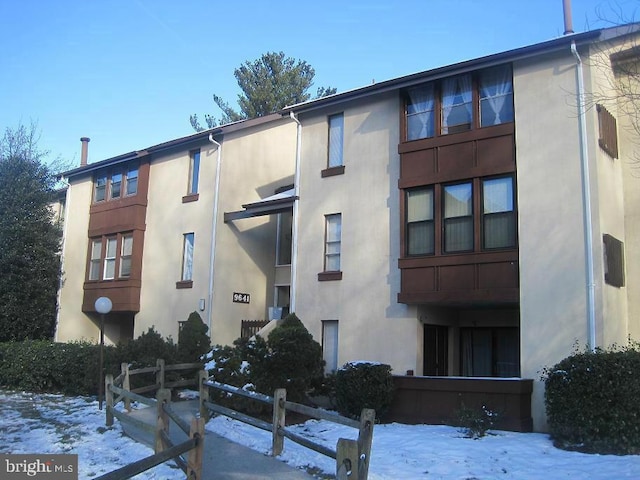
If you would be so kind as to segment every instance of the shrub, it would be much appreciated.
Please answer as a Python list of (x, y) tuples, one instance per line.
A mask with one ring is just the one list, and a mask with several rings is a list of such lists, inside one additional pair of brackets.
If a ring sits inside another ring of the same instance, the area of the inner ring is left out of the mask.
[(478, 409), (470, 408), (464, 405), (457, 411), (458, 424), (467, 438), (478, 439), (485, 436), (488, 430), (492, 429), (499, 417), (498, 413), (488, 408), (484, 405)]
[(640, 398), (640, 351), (631, 347), (620, 349), (614, 347), (608, 351), (603, 350), (578, 352), (566, 358), (554, 366), (543, 371), (543, 379), (545, 383), (545, 402), (551, 436), (558, 447), (592, 453), (609, 454), (640, 454), (640, 412), (638, 408), (638, 398)]
[(324, 362), (322, 358), (322, 348), (313, 338), (296, 315), (292, 313), (285, 318), (282, 324), (269, 333), (267, 344), (268, 350), (262, 359), (258, 348), (254, 351), (251, 363), (252, 371), (251, 377), (257, 391), (272, 396), (276, 388), (285, 388), (287, 392), (287, 400), (298, 402), (305, 400), (307, 393), (316, 379), (323, 376)]
[(177, 362), (177, 348), (171, 338), (163, 339), (161, 335), (151, 326), (147, 332), (141, 334), (138, 338), (125, 343), (118, 344), (118, 348), (121, 352), (121, 357), (133, 368), (137, 368), (156, 365), (157, 359), (163, 359), (167, 365), (172, 364)]
[(363, 408), (375, 409), (377, 418), (381, 418), (390, 406), (393, 398), (393, 381), (390, 365), (367, 362), (358, 362), (356, 363), (347, 363), (336, 372), (335, 384), (337, 408), (341, 414), (358, 419)]
[(187, 363), (193, 363), (201, 361), (203, 355), (210, 351), (210, 337), (207, 335), (208, 327), (203, 321), (200, 315), (194, 311), (189, 315), (188, 319), (181, 327), (178, 338), (178, 357), (180, 361)]

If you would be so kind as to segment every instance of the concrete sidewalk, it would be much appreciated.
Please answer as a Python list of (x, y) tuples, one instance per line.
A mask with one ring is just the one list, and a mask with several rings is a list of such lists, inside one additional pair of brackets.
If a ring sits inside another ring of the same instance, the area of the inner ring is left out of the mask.
[[(315, 478), (303, 470), (292, 467), (277, 459), (260, 453), (245, 446), (230, 441), (223, 437), (212, 432), (205, 431), (203, 467), (203, 479), (208, 480), (226, 479), (259, 480), (275, 479), (282, 480), (309, 480)], [(153, 447), (154, 443), (153, 429), (156, 422), (156, 408), (147, 407), (133, 410), (129, 415), (153, 427), (150, 431), (125, 423), (121, 424), (124, 432), (135, 440)], [(189, 425), (198, 410), (198, 401), (193, 401), (171, 402), (171, 406)], [(174, 444), (182, 443), (189, 438), (172, 420), (169, 429), (169, 435)]]

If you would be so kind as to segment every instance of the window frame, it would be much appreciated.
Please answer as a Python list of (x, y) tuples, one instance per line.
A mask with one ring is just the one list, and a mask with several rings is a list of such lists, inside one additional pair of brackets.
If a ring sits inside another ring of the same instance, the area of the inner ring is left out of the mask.
[[(93, 195), (92, 204), (101, 204), (106, 202), (119, 200), (137, 195), (138, 191), (138, 186), (139, 164), (136, 162), (118, 165), (103, 169), (99, 171), (94, 175), (93, 182)], [(130, 183), (135, 184), (135, 190), (130, 192)], [(117, 195), (114, 196), (114, 185), (117, 185)], [(135, 182), (130, 181), (131, 178), (135, 178)], [(129, 175), (135, 171), (135, 176)], [(114, 182), (114, 178), (120, 179)], [(100, 181), (105, 182), (102, 186)]]
[[(325, 215), (325, 237), (324, 260), (324, 265), (323, 272), (337, 272), (341, 271), (341, 241), (342, 217), (340, 213)], [(335, 225), (337, 230), (336, 233), (337, 239), (330, 239), (330, 235), (333, 235), (332, 221), (336, 221)], [(337, 261), (337, 268), (328, 268), (330, 261)], [(337, 251), (331, 251), (334, 247)]]
[[(435, 185), (429, 185), (425, 186), (410, 188), (405, 191), (405, 204), (406, 218), (405, 227), (406, 231), (405, 240), (405, 250), (408, 256), (417, 256), (434, 255), (436, 250), (435, 243), (436, 238), (435, 225), (436, 211), (435, 202)], [(411, 193), (419, 192), (424, 191), (430, 192), (431, 196), (431, 219), (428, 218), (421, 220), (410, 221), (410, 203), (409, 199)], [(427, 231), (427, 236), (431, 237), (431, 242), (432, 247), (430, 251), (420, 252), (412, 252), (411, 243), (411, 238), (412, 236), (410, 232), (412, 226), (417, 226), (420, 224), (425, 224)], [(428, 228), (430, 224), (432, 228)]]
[(197, 149), (189, 152), (189, 173), (187, 191), (187, 195), (197, 195), (199, 192), (199, 181), (200, 171), (201, 149)]
[[(89, 241), (88, 261), (85, 281), (90, 282), (107, 282), (127, 280), (131, 279), (133, 275), (133, 262), (135, 242), (135, 235), (133, 231), (128, 231), (106, 234), (90, 238)], [(126, 237), (131, 239), (130, 271), (128, 275), (122, 275), (121, 270), (123, 246)], [(107, 256), (109, 253), (109, 242), (113, 242), (115, 239), (114, 256)], [(113, 276), (107, 275), (108, 270), (112, 267)], [(99, 257), (94, 256), (98, 253)]]
[[(402, 142), (408, 142), (440, 138), (460, 133), (466, 133), (474, 130), (493, 127), (514, 122), (513, 93), (513, 66), (508, 63), (469, 73), (463, 73), (427, 82), (411, 87), (404, 92), (404, 102)], [(446, 125), (443, 119), (445, 108), (449, 108), (449, 115), (453, 108), (458, 108), (466, 105), (470, 102), (458, 102), (448, 107), (444, 105), (443, 97), (445, 90), (445, 84), (452, 82), (461, 82), (466, 75), (470, 75), (471, 89), (471, 114), (470, 123)], [(481, 103), (489, 98), (507, 97), (511, 103), (510, 118), (499, 123), (494, 123), (487, 125), (482, 125), (482, 114)], [(509, 92), (492, 95), (483, 95), (483, 78), (499, 69), (506, 69), (505, 73), (508, 77)], [(428, 128), (424, 128), (426, 136), (410, 135), (415, 130), (409, 128), (410, 118), (424, 115), (428, 116)], [(431, 109), (427, 108), (421, 109), (421, 105), (427, 106), (431, 104)], [(416, 101), (411, 101), (413, 96)]]
[(193, 267), (194, 263), (195, 241), (195, 232), (189, 232), (184, 234), (183, 235), (182, 264), (181, 271), (180, 282), (193, 282)]
[[(402, 232), (403, 258), (410, 259), (410, 258), (450, 256), (516, 250), (518, 246), (517, 209), (517, 186), (514, 172), (508, 174), (492, 175), (461, 180), (454, 182), (448, 182), (417, 186), (403, 189), (402, 194), (404, 198), (402, 218)], [(486, 247), (484, 239), (485, 233), (484, 184), (489, 180), (510, 179), (511, 205), (513, 209), (507, 212), (512, 217), (510, 234), (514, 244), (508, 246)], [(464, 216), (470, 218), (473, 248), (466, 250), (447, 250), (446, 242), (445, 191), (447, 187), (465, 184), (471, 185), (471, 196), (470, 200), (472, 212), (471, 216)], [(410, 248), (410, 230), (408, 198), (410, 192), (423, 190), (432, 188), (433, 194), (434, 223), (433, 232), (433, 253), (411, 253)]]

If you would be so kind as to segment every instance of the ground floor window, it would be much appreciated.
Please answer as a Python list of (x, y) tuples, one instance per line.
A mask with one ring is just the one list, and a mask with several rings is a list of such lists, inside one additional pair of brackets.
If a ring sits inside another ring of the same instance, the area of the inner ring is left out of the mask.
[(519, 329), (514, 327), (496, 327), (494, 328), (460, 328), (460, 337), (461, 373), (464, 376), (499, 377), (520, 377)]
[(331, 373), (336, 371), (338, 367), (338, 320), (322, 320), (322, 344), (323, 358), (325, 362), (325, 373)]

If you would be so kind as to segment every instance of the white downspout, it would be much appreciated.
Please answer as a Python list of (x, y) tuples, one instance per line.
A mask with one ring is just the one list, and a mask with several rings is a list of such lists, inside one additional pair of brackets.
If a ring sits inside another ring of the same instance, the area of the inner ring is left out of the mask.
[[(60, 255), (60, 264), (57, 295), (56, 314), (56, 320), (54, 336), (54, 341), (58, 343), (59, 339), (60, 313), (62, 286), (63, 288), (64, 267), (65, 251), (67, 235), (67, 231), (70, 194), (70, 184), (67, 180), (67, 188), (65, 194), (65, 204), (64, 209), (62, 237)], [(61, 184), (65, 182), (63, 176), (60, 180)]]
[(208, 140), (217, 147), (216, 172), (212, 223), (211, 244), (211, 250), (209, 272), (208, 303), (208, 317), (209, 337), (213, 336), (212, 335), (213, 294), (214, 282), (214, 266), (216, 247), (217, 223), (218, 215), (219, 193), (221, 166), (221, 145), (213, 139), (213, 134), (209, 134)]
[(593, 259), (593, 231), (591, 203), (591, 196), (589, 164), (587, 138), (586, 117), (583, 63), (580, 56), (577, 51), (575, 41), (571, 41), (571, 51), (576, 60), (577, 72), (576, 71), (577, 81), (578, 118), (580, 133), (580, 151), (582, 170), (582, 185), (584, 210), (585, 238), (587, 278), (587, 287), (588, 345), (591, 350), (595, 350), (596, 346), (595, 298), (594, 264)]
[(290, 111), (290, 118), (296, 122), (296, 150), (295, 163), (294, 186), (294, 196), (292, 230), (292, 249), (291, 272), (290, 301), (290, 312), (295, 314), (296, 308), (297, 274), (298, 240), (298, 226), (299, 222), (298, 213), (300, 181), (300, 167), (301, 145), (301, 124), (292, 111)]

